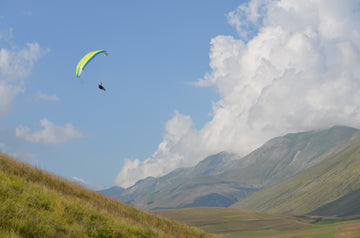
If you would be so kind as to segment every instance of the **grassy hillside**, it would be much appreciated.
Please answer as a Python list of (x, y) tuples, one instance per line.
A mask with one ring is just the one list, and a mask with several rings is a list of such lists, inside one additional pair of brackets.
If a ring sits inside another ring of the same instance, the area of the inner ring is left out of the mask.
[(297, 216), (285, 214), (268, 214), (244, 210), (227, 208), (215, 208), (207, 207), (205, 208), (193, 208), (166, 210), (155, 210), (150, 212), (172, 219), (183, 222), (190, 225), (197, 226), (207, 231), (219, 234), (225, 238), (246, 237), (294, 237), (323, 238), (330, 238), (339, 237), (343, 238), (354, 237), (360, 237), (360, 218), (329, 218), (310, 216)]
[[(333, 212), (341, 210), (343, 214), (352, 213), (356, 208), (359, 213), (358, 199), (353, 199), (360, 193), (354, 193), (350, 196), (351, 193), (360, 189), (360, 133), (356, 133), (350, 140), (335, 149), (319, 164), (315, 166), (273, 186), (258, 192), (247, 198), (235, 204), (234, 207), (243, 208), (265, 212), (289, 213), (298, 214), (307, 214), (328, 204), (332, 203)], [(352, 203), (344, 204), (340, 198), (348, 195), (347, 201)], [(341, 206), (337, 210), (336, 205)], [(337, 215), (339, 214), (327, 214), (325, 215)], [(332, 202), (339, 201), (336, 203)]]
[(82, 187), (13, 159), (0, 153), (0, 237), (215, 237), (215, 235), (207, 234), (202, 230), (152, 215), (129, 206)]

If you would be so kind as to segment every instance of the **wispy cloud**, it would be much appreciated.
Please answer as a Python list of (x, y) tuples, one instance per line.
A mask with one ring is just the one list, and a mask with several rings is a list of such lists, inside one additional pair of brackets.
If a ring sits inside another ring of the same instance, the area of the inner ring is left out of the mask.
[(57, 95), (55, 94), (49, 95), (44, 93), (40, 91), (39, 90), (35, 96), (35, 100), (38, 101), (59, 101), (59, 99)]
[[(0, 48), (0, 119), (6, 115), (7, 115), (13, 101), (19, 93), (24, 92), (25, 88), (24, 86), (26, 79), (31, 73), (35, 63), (45, 54), (50, 50), (46, 49), (42, 49), (39, 44), (35, 42), (36, 43), (27, 43), (25, 47), (21, 49), (17, 47), (5, 48)], [(12, 37), (12, 29), (8, 30), (10, 31), (1, 35), (0, 40), (1, 41), (9, 42)]]
[(199, 130), (194, 130), (190, 116), (175, 113), (169, 124), (177, 125), (177, 130), (172, 130), (170, 126), (157, 152), (144, 161), (127, 161), (117, 177), (116, 184), (123, 186), (127, 186), (146, 176), (157, 176), (170, 171), (175, 167), (196, 163), (208, 155), (223, 151), (229, 151), (243, 155), (258, 147), (268, 139), (285, 133), (329, 127), (337, 123), (360, 128), (360, 0), (308, 0), (304, 1), (282, 0), (252, 0), (229, 14), (229, 23), (235, 27), (239, 33), (238, 37), (220, 35), (211, 40), (210, 65), (212, 70), (196, 83), (199, 85), (215, 87), (219, 92), (221, 99), (213, 105), (213, 118)]
[(43, 119), (39, 121), (43, 129), (41, 130), (32, 132), (30, 128), (26, 126), (19, 125), (16, 129), (16, 136), (25, 140), (32, 143), (55, 144), (59, 144), (75, 138), (79, 138), (82, 136), (81, 133), (76, 130), (72, 124), (68, 123), (63, 127), (55, 125), (47, 119)]
[(4, 77), (9, 81), (13, 82), (17, 82), (27, 77), (31, 72), (34, 65), (38, 60), (41, 56), (43, 52), (42, 51), (38, 43), (27, 43), (25, 48), (19, 50), (0, 48), (0, 74)]

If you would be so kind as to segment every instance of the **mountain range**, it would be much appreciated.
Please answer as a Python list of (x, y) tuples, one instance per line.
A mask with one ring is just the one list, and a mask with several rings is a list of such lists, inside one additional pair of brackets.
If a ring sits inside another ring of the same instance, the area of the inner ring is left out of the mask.
[[(342, 126), (336, 126), (328, 129), (294, 133), (289, 134), (271, 139), (259, 148), (245, 156), (224, 152), (207, 157), (195, 166), (190, 168), (180, 168), (158, 178), (149, 177), (139, 181), (134, 185), (126, 189), (115, 187), (100, 192), (142, 209), (165, 209), (195, 207), (229, 207), (249, 209), (265, 212), (274, 212), (304, 214), (309, 213), (327, 215), (348, 215), (349, 212), (339, 209), (340, 204), (347, 204), (352, 201), (349, 210), (354, 209), (356, 200), (360, 194), (359, 171), (360, 159), (358, 151), (360, 147), (360, 133), (358, 129)], [(311, 206), (305, 205), (312, 202)]]

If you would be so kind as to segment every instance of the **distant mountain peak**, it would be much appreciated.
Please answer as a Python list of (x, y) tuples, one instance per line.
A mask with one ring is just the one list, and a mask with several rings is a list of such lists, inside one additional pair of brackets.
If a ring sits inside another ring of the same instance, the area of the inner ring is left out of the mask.
[(217, 174), (221, 173), (228, 168), (232, 163), (234, 155), (226, 152), (222, 152), (217, 154), (209, 156), (203, 160), (199, 162), (196, 166), (193, 167), (193, 172), (197, 175), (206, 175)]

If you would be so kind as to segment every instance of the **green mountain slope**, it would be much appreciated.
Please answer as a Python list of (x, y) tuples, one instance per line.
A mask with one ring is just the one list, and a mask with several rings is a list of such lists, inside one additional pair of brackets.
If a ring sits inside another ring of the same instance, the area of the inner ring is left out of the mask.
[(300, 171), (305, 170), (319, 163), (324, 159), (323, 155), (330, 152), (332, 148), (352, 136), (357, 131), (356, 129), (342, 126), (337, 126), (324, 130), (318, 130), (299, 133), (294, 133), (272, 139), (259, 148), (242, 159), (237, 161), (232, 167), (221, 175), (223, 179), (236, 180), (242, 182), (244, 186), (266, 187), (293, 175)]
[(315, 214), (323, 216), (337, 216), (341, 217), (357, 215), (360, 214), (360, 189), (351, 192), (340, 198), (332, 202), (326, 204), (320, 207), (309, 213), (310, 214)]
[[(266, 212), (303, 214), (311, 213), (314, 214), (339, 215), (338, 212), (341, 211), (341, 215), (351, 214), (356, 208), (359, 212), (358, 198), (360, 186), (360, 132), (356, 132), (349, 140), (333, 149), (332, 151), (321, 158), (322, 162), (298, 174), (275, 185), (258, 192), (247, 198), (233, 205), (232, 207), (249, 209)], [(334, 213), (321, 211), (321, 207), (325, 208), (327, 203)], [(344, 201), (349, 202), (344, 205)]]
[(215, 237), (215, 235), (208, 234), (201, 230), (149, 214), (95, 192), (86, 189), (78, 185), (15, 160), (0, 153), (0, 237)]

